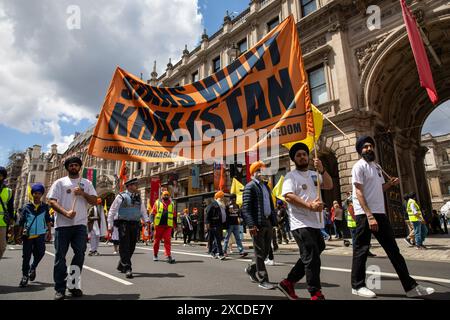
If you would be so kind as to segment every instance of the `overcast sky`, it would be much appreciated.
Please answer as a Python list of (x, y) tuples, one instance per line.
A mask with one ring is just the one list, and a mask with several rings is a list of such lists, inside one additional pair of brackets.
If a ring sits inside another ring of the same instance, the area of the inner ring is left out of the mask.
[[(115, 0), (1, 0), (0, 8), (0, 165), (6, 165), (8, 154), (13, 151), (21, 151), (34, 144), (40, 144), (46, 152), (53, 143), (58, 144), (58, 151), (62, 153), (72, 140), (75, 131), (83, 131), (95, 123), (95, 115), (99, 112), (114, 70), (118, 66), (138, 76), (142, 71), (145, 80), (150, 77), (154, 60), (158, 60), (157, 69), (159, 74), (163, 73), (170, 56), (175, 64), (179, 59), (186, 43), (190, 51), (197, 46), (204, 27), (210, 36), (221, 27), (226, 9), (235, 16), (248, 6), (249, 0), (135, 0), (131, 1)], [(443, 133), (449, 132), (447, 123), (450, 119), (450, 102), (444, 110), (446, 117), (441, 113), (434, 118), (427, 131)], [(68, 23), (72, 26), (78, 21), (74, 11), (69, 10), (74, 4), (80, 13), (80, 28), (70, 29)]]

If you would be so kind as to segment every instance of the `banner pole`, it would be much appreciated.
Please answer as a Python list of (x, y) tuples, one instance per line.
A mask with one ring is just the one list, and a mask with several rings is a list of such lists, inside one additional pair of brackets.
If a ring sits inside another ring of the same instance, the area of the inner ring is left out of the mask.
[[(83, 155), (82, 165), (79, 172), (80, 176), (79, 177), (78, 183), (78, 187), (80, 187), (81, 180), (83, 175), (83, 171), (86, 166), (87, 151), (87, 149), (86, 149)], [(75, 207), (78, 197), (79, 196), (75, 196), (73, 200), (72, 206), (71, 210), (73, 211)]]

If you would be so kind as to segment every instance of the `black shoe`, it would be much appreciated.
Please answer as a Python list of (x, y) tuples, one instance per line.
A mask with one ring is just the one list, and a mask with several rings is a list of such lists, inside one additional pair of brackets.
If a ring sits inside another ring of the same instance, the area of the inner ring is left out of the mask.
[(117, 267), (117, 270), (122, 273), (125, 273), (126, 272), (123, 267), (120, 261), (119, 262), (119, 263)]
[(256, 283), (260, 281), (259, 280), (256, 276), (256, 272), (251, 270), (251, 269), (248, 265), (245, 269), (245, 271), (250, 277), (251, 281)]
[(28, 282), (28, 278), (27, 276), (23, 276), (19, 284), (19, 287), (23, 287), (22, 288), (27, 286)]
[(174, 264), (176, 262), (175, 259), (174, 259), (170, 256), (168, 257), (167, 258), (167, 262), (170, 264)]
[(372, 252), (369, 251), (368, 253), (368, 257), (376, 257), (377, 255), (372, 253)]
[(56, 292), (54, 298), (54, 300), (64, 300), (65, 298), (65, 293), (63, 292)]
[(30, 281), (34, 281), (36, 277), (36, 273), (35, 269), (32, 269), (31, 271), (30, 269), (29, 276)]
[(126, 273), (126, 278), (132, 279), (133, 277), (132, 271), (130, 270), (129, 269)]
[(68, 291), (70, 292), (72, 297), (82, 297), (83, 295), (83, 294), (82, 290), (78, 289), (74, 288), (76, 289), (69, 289)]
[(350, 246), (350, 242), (348, 240), (344, 240), (344, 246), (349, 247)]

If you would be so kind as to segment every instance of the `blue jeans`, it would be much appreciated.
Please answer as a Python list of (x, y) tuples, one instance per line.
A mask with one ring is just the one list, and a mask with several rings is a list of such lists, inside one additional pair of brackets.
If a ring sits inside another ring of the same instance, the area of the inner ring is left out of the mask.
[(416, 221), (412, 222), (413, 226), (414, 226), (414, 230), (416, 246), (421, 246), (425, 240), (426, 237), (428, 233), (428, 230), (425, 224), (423, 224), (419, 221)]
[(349, 228), (351, 235), (352, 241), (352, 245), (353, 247), (356, 232), (356, 228)]
[(227, 231), (224, 242), (224, 246), (223, 250), (225, 254), (227, 251), (229, 240), (231, 236), (231, 234), (233, 234), (238, 248), (239, 249), (239, 253), (244, 253), (244, 249), (242, 245), (242, 242), (240, 236), (240, 225), (230, 225), (227, 230)]
[(323, 229), (320, 229), (322, 235), (324, 239), (327, 239), (331, 236), (326, 232), (325, 228), (321, 228)]
[(66, 260), (66, 255), (70, 245), (73, 249), (74, 255), (70, 264), (78, 266), (80, 273), (82, 270), (85, 256), (85, 252), (87, 248), (87, 227), (84, 225), (77, 225), (75, 226), (55, 228), (55, 237), (54, 241), (55, 251), (54, 277), (55, 287), (55, 291), (64, 293), (66, 288), (67, 269)]

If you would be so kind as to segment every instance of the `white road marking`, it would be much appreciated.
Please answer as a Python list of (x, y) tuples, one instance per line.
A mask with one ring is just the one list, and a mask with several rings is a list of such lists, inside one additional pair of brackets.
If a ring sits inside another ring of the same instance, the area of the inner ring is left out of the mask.
[[(410, 276), (416, 280), (435, 282), (445, 283), (450, 284), (450, 279), (438, 278), (413, 275), (412, 275)], [(186, 251), (175, 251), (171, 251), (178, 254), (196, 256), (208, 258), (211, 258), (211, 256), (207, 254), (203, 254), (193, 253)], [(396, 273), (376, 272), (367, 271), (366, 274), (378, 275), (387, 277), (398, 278), (398, 276)], [(340, 272), (351, 273), (351, 269), (338, 268), (328, 267), (321, 267), (322, 270)], [(245, 262), (251, 262), (251, 259), (244, 259), (238, 258), (238, 259), (227, 257), (227, 260), (233, 260)], [(289, 266), (293, 267), (295, 265), (280, 262), (276, 262), (276, 265), (282, 265)], [(150, 248), (141, 247), (138, 246), (135, 248), (151, 251), (154, 249)]]
[[(83, 269), (85, 269), (98, 274), (107, 278), (125, 285), (133, 285), (133, 283), (121, 279), (111, 275), (104, 272), (88, 266), (84, 265), (83, 264)], [(54, 257), (55, 255), (52, 253), (48, 251), (44, 251), (48, 254)]]

